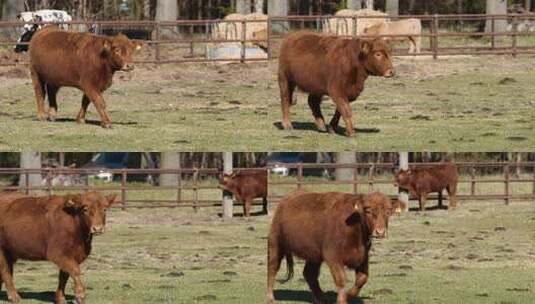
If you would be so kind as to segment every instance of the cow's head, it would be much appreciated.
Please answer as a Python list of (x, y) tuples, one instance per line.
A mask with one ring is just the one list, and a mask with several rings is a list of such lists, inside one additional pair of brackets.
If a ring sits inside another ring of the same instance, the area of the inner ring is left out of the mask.
[(114, 70), (131, 71), (134, 69), (133, 58), (133, 53), (141, 49), (142, 45), (140, 42), (136, 42), (129, 39), (123, 34), (118, 34), (117, 36), (110, 38), (104, 42), (102, 51), (104, 55), (108, 57), (110, 60), (111, 65)]
[(393, 211), (397, 216), (406, 210), (407, 210), (407, 203), (402, 201), (398, 199), (393, 199), (392, 202), (392, 207)]
[(412, 173), (410, 169), (406, 170), (403, 170), (403, 169), (398, 171), (395, 175), (395, 181), (394, 185), (399, 188), (408, 189), (410, 184), (411, 180)]
[(32, 24), (30, 28), (26, 28), (26, 25), (24, 31), (24, 32), (18, 40), (14, 50), (17, 53), (27, 52), (29, 48), (30, 47), (26, 44), (21, 44), (24, 43), (28, 43), (39, 28), (39, 25), (36, 24)]
[(360, 42), (360, 59), (363, 63), (365, 68), (368, 73), (375, 76), (392, 77), (395, 75), (392, 61), (392, 57), (390, 48), (387, 42), (384, 39), (378, 38), (373, 40), (363, 39)]
[(383, 238), (387, 236), (388, 222), (389, 218), (392, 214), (393, 208), (391, 200), (385, 195), (378, 192), (377, 192), (364, 196), (362, 204), (355, 204), (355, 211), (356, 211), (363, 215), (373, 237), (378, 238)]
[(64, 197), (64, 208), (74, 214), (79, 215), (92, 235), (102, 234), (104, 232), (106, 221), (106, 211), (115, 202), (116, 194), (106, 196), (94, 191), (78, 195), (68, 195)]
[(235, 178), (236, 178), (237, 174), (238, 173), (235, 172), (231, 173), (225, 173), (220, 176), (220, 179), (219, 188), (233, 193), (234, 194), (236, 193), (238, 188), (238, 184)]

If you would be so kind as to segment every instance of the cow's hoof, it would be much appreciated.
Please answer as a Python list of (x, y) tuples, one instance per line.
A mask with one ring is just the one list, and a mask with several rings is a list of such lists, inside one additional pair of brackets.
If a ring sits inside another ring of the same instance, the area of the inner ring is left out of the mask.
[(17, 303), (20, 302), (21, 298), (19, 294), (17, 293), (16, 293), (12, 295), (8, 295), (8, 300), (13, 303)]
[(47, 115), (45, 114), (38, 114), (37, 117), (38, 120), (41, 121), (47, 121), (48, 119)]
[(327, 131), (328, 133), (333, 135), (337, 134), (337, 128), (330, 125), (328, 126), (327, 127)]
[(323, 133), (328, 131), (327, 127), (324, 125), (319, 125), (318, 123), (317, 128), (319, 132), (323, 132)]
[(76, 297), (75, 301), (76, 301), (77, 304), (84, 304), (85, 302), (85, 298), (83, 297)]
[(354, 137), (355, 136), (355, 132), (350, 132), (346, 131), (345, 135), (348, 137)]
[(103, 123), (101, 124), (102, 128), (107, 129), (112, 129), (112, 124), (110, 123)]
[(293, 127), (291, 123), (283, 123), (283, 129), (286, 130), (293, 130)]
[(56, 297), (55, 302), (57, 304), (65, 304), (66, 300), (65, 297)]
[(49, 115), (48, 117), (48, 121), (55, 122), (56, 120), (56, 116)]
[(77, 118), (76, 121), (78, 124), (85, 124), (86, 122), (86, 120), (85, 119)]

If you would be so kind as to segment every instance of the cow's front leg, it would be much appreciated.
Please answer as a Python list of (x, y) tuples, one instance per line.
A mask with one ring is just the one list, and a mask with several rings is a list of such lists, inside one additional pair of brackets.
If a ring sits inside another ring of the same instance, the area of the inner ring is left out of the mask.
[(323, 296), (323, 292), (321, 289), (318, 279), (320, 272), (321, 263), (317, 263), (309, 261), (307, 261), (303, 271), (303, 275), (313, 295), (313, 304), (319, 304), (324, 302), (322, 300)]
[(362, 287), (366, 284), (368, 277), (368, 261), (367, 258), (363, 266), (355, 271), (355, 285), (348, 291), (347, 296), (353, 298), (359, 297), (358, 296)]
[(66, 272), (69, 276), (73, 278), (74, 283), (74, 287), (75, 297), (77, 304), (83, 304), (85, 300), (85, 288), (82, 282), (81, 277), (81, 273), (80, 269), (79, 264), (72, 259), (67, 258), (60, 256), (54, 259), (50, 259), (60, 268), (61, 271)]
[(329, 267), (335, 283), (337, 290), (337, 304), (347, 304), (347, 298), (345, 289), (346, 279), (346, 275), (344, 265), (338, 262), (326, 261)]
[(37, 116), (38, 120), (43, 121), (47, 120), (47, 116), (45, 112), (44, 104), (44, 100), (46, 96), (45, 85), (45, 84), (41, 79), (36, 71), (32, 68), (30, 69), (31, 73), (31, 76), (36, 100), (37, 110)]
[(324, 132), (328, 131), (327, 130), (325, 124), (324, 118), (322, 114), (321, 107), (321, 103), (322, 97), (323, 96), (319, 95), (310, 94), (308, 97), (308, 103), (314, 117), (315, 118), (315, 122), (319, 131)]
[(13, 261), (9, 261), (5, 254), (4, 250), (0, 250), (0, 273), (1, 279), (5, 282), (7, 295), (9, 301), (14, 302), (18, 302), (22, 299), (16, 290), (13, 281)]
[(427, 196), (428, 194), (424, 192), (425, 193), (420, 194), (419, 199), (420, 206), (420, 210), (421, 212), (425, 211), (425, 206), (427, 198)]
[(353, 127), (352, 114), (352, 110), (349, 102), (347, 98), (341, 97), (334, 97), (334, 101), (335, 101), (337, 107), (337, 111), (339, 112), (345, 123), (346, 129), (346, 134), (349, 138), (350, 137), (354, 136), (355, 132)]
[(248, 198), (244, 200), (244, 217), (248, 217), (250, 216), (250, 212), (252, 204), (252, 198)]
[(65, 298), (65, 289), (67, 282), (69, 278), (69, 274), (67, 272), (60, 270), (59, 273), (58, 289), (57, 289), (55, 297), (56, 304), (64, 304), (66, 299)]
[(92, 91), (94, 92), (87, 92), (87, 95), (97, 110), (101, 118), (101, 126), (104, 128), (111, 128), (112, 124), (111, 120), (108, 115), (106, 109), (106, 104), (100, 92)]

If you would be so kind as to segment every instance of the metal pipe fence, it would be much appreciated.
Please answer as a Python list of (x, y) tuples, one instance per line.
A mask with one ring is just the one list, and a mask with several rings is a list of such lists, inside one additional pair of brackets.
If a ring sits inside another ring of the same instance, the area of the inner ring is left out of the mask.
[[(119, 208), (125, 209), (130, 208), (167, 208), (190, 207), (197, 211), (202, 207), (221, 207), (221, 200), (213, 197), (222, 196), (222, 190), (219, 186), (219, 177), (223, 172), (218, 169), (187, 168), (181, 169), (105, 169), (44, 168), (38, 169), (0, 168), (0, 178), (8, 176), (19, 178), (19, 185), (0, 185), (0, 191), (17, 191), (27, 194), (51, 195), (72, 192), (80, 192), (95, 191), (114, 192), (119, 195), (120, 204)], [(173, 185), (164, 186), (145, 182), (129, 182), (130, 178), (138, 180), (140, 176), (162, 177), (163, 175), (174, 176)], [(83, 182), (75, 185), (53, 185), (53, 178), (61, 176), (83, 176)], [(104, 183), (95, 178), (90, 178), (102, 173), (106, 173), (112, 176), (114, 182)], [(41, 185), (30, 185), (31, 175), (41, 176)], [(234, 168), (235, 172), (266, 170), (264, 168)]]
[[(535, 22), (535, 14), (522, 14), (492, 15), (479, 14), (465, 15), (424, 15), (376, 16), (333, 16), (329, 15), (315, 16), (272, 16), (265, 20), (182, 20), (161, 22), (151, 21), (74, 21), (61, 23), (86, 29), (93, 26), (114, 28), (119, 30), (123, 28), (143, 28), (150, 32), (150, 39), (144, 42), (150, 46), (151, 54), (137, 63), (158, 64), (196, 62), (250, 62), (271, 60), (277, 58), (277, 43), (286, 35), (274, 30), (277, 24), (285, 24), (286, 32), (298, 28), (306, 28), (321, 31), (325, 20), (342, 20), (348, 28), (348, 20), (351, 20), (354, 27), (347, 37), (371, 38), (375, 36), (357, 35), (357, 20), (371, 18), (375, 19), (382, 18), (397, 20), (416, 18), (421, 20), (428, 32), (421, 32), (420, 38), (429, 39), (428, 47), (423, 48), (420, 54), (409, 54), (405, 48), (394, 48), (394, 54), (398, 56), (431, 56), (436, 59), (440, 56), (473, 55), (504, 55), (535, 54), (535, 39), (529, 41), (526, 37), (535, 36), (535, 32), (518, 30), (518, 24), (523, 21)], [(222, 43), (235, 43), (240, 45), (239, 58), (208, 58), (206, 52), (207, 45), (213, 45)], [(480, 31), (468, 32), (439, 27), (441, 23), (455, 22), (490, 22), (492, 32)], [(230, 39), (213, 38), (213, 25), (239, 23), (241, 28), (239, 35)], [(266, 48), (266, 58), (248, 58), (246, 50), (248, 44), (264, 44)], [(255, 23), (266, 23), (267, 32), (264, 38), (247, 37), (247, 28)], [(0, 34), (10, 28), (18, 35), (25, 22), (0, 22)], [(460, 43), (464, 41), (452, 41), (456, 38), (488, 38), (489, 42), (476, 45), (450, 45), (454, 43)], [(28, 64), (27, 57), (20, 60), (2, 60), (0, 66)], [(505, 21), (511, 25), (511, 30), (496, 32), (496, 23), (500, 21)], [(12, 47), (18, 42), (13, 38), (0, 39), (0, 47), (5, 46)], [(402, 38), (408, 35), (380, 35), (386, 38)], [(178, 50), (186, 49), (182, 56), (177, 57)], [(206, 53), (195, 53), (202, 48)], [(36, 21), (35, 24), (51, 24)], [(169, 51), (169, 45), (174, 47)]]
[[(506, 204), (513, 200), (535, 200), (535, 162), (455, 162), (459, 172), (457, 199), (462, 200), (501, 200)], [(288, 191), (301, 190), (307, 187), (317, 187), (330, 185), (334, 188), (343, 186), (355, 193), (372, 192), (378, 188), (391, 188), (385, 192), (393, 198), (397, 197), (397, 189), (394, 185), (394, 173), (397, 168), (394, 163), (384, 163), (380, 164), (370, 163), (348, 164), (274, 164), (269, 167), (270, 170), (282, 165), (287, 168), (295, 171), (295, 177), (282, 179), (278, 181), (269, 180), (270, 193), (276, 192), (275, 187), (286, 188), (292, 188)], [(331, 180), (323, 178), (314, 178), (306, 179), (303, 172), (310, 169), (334, 170), (339, 169), (352, 170), (353, 180)], [(503, 193), (478, 193), (477, 188), (485, 184), (503, 184)], [(410, 167), (423, 167), (435, 165), (438, 163), (410, 163)], [(513, 190), (513, 185), (524, 184), (525, 191), (521, 193)], [(279, 201), (284, 195), (271, 194), (270, 203)], [(433, 201), (440, 199), (438, 195), (433, 195), (428, 198)], [(525, 173), (516, 174), (518, 169)], [(499, 174), (494, 172), (499, 170)]]

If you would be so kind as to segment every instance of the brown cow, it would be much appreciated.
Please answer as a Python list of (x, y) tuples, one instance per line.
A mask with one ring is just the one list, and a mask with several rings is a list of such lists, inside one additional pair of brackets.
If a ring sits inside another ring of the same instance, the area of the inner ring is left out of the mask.
[(229, 174), (223, 174), (220, 181), (220, 187), (232, 193), (236, 200), (243, 202), (244, 210), (244, 216), (246, 217), (250, 216), (250, 211), (254, 198), (263, 198), (263, 213), (268, 214), (268, 204), (267, 197), (268, 193), (267, 188), (267, 171), (263, 169), (261, 170), (256, 170), (240, 171)]
[[(356, 297), (368, 278), (368, 263), (372, 237), (385, 238), (388, 226), (388, 219), (392, 212), (392, 205), (390, 199), (381, 193), (375, 193), (368, 195), (357, 195), (335, 192), (327, 193), (294, 193), (282, 200), (275, 211), (268, 240), (268, 271), (267, 298), (269, 303), (274, 303), (273, 285), (282, 260), (286, 258), (289, 280), (293, 274), (293, 254), (306, 261), (303, 274), (313, 294), (313, 303), (321, 303), (322, 293), (318, 280), (321, 264), (325, 261), (329, 267), (337, 287), (338, 295), (338, 303), (343, 304), (347, 303), (347, 297)], [(346, 282), (345, 266), (355, 270), (356, 278), (354, 287), (346, 294), (344, 289)]]
[(0, 204), (8, 203), (20, 198), (28, 197), (28, 195), (15, 191), (2, 191), (4, 192), (0, 192)]
[[(132, 71), (134, 67), (132, 63), (132, 55), (134, 51), (140, 49), (141, 44), (132, 41), (122, 34), (113, 37), (97, 36), (86, 33), (79, 33), (63, 31), (56, 27), (52, 26), (38, 31), (30, 42), (29, 50), (30, 56), (30, 69), (37, 102), (37, 115), (39, 120), (55, 120), (58, 110), (56, 99), (59, 88), (65, 86), (78, 88), (84, 92), (81, 109), (77, 117), (77, 123), (84, 123), (88, 105), (92, 102), (101, 117), (101, 125), (105, 128), (110, 128), (112, 123), (106, 111), (106, 104), (102, 96), (103, 92), (111, 86), (113, 76), (116, 71)], [(48, 115), (45, 113), (44, 100), (48, 93), (49, 108)]]
[(68, 278), (72, 277), (74, 281), (75, 295), (77, 303), (83, 303), (85, 296), (85, 288), (81, 280), (80, 264), (87, 258), (91, 251), (92, 236), (104, 233), (106, 214), (106, 209), (115, 202), (115, 194), (106, 197), (96, 192), (89, 192), (85, 194), (76, 195), (41, 197), (34, 198), (28, 197), (15, 200), (8, 203), (0, 204), (0, 279), (5, 283), (9, 301), (17, 302), (21, 299), (17, 292), (13, 283), (13, 267), (16, 261), (20, 259), (34, 261), (49, 261), (57, 265), (59, 269), (59, 283), (55, 298), (57, 303), (65, 303), (65, 288)]
[(390, 77), (394, 75), (390, 49), (383, 39), (368, 40), (354, 39), (346, 39), (328, 36), (323, 36), (307, 31), (301, 31), (288, 35), (281, 47), (278, 76), (281, 97), (282, 113), (282, 125), (284, 129), (293, 129), (289, 117), (289, 112), (294, 90), (296, 86), (309, 94), (308, 103), (320, 131), (327, 131), (320, 106), (324, 95), (329, 95), (336, 105), (336, 111), (330, 123), (328, 131), (332, 133), (337, 131), (340, 115), (344, 119), (346, 126), (346, 135), (350, 136), (354, 135), (350, 102), (356, 100), (364, 88), (364, 83), (368, 75)]
[(440, 198), (443, 189), (447, 190), (449, 197), (449, 203), (448, 208), (454, 209), (457, 204), (456, 193), (458, 178), (458, 174), (457, 167), (451, 163), (440, 164), (418, 168), (414, 167), (407, 170), (402, 170), (395, 174), (395, 185), (401, 188), (409, 191), (411, 195), (415, 197), (419, 200), (420, 210), (424, 211), (428, 194), (434, 192), (438, 192)]

